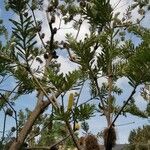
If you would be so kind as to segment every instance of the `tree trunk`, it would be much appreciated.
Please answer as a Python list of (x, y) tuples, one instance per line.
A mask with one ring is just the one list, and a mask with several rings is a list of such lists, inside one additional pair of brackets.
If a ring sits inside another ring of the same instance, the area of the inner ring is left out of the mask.
[[(51, 102), (48, 100), (46, 101), (42, 101), (38, 102), (35, 108), (32, 112), (26, 123), (25, 122), (24, 126), (20, 132), (18, 136), (17, 140), (14, 141), (10, 147), (9, 150), (19, 150), (23, 144), (26, 138), (30, 131), (31, 131), (32, 127), (39, 116), (39, 115), (43, 113), (46, 108), (48, 107)], [(57, 98), (59, 94), (56, 94), (56, 96)], [(53, 97), (50, 98), (53, 99)]]

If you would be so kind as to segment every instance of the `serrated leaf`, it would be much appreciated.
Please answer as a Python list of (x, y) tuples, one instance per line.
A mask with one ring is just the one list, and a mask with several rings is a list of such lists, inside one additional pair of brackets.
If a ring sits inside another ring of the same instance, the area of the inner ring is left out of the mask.
[[(30, 37), (28, 39), (26, 43), (27, 44), (29, 44), (36, 36), (36, 34), (35, 34)], [(36, 44), (36, 43), (35, 42), (35, 44)]]
[(89, 119), (89, 118), (94, 116), (95, 106), (96, 105), (85, 104), (83, 105), (82, 105), (78, 107), (77, 106), (74, 110), (74, 115), (77, 120), (82, 121)]
[(13, 31), (12, 32), (16, 38), (20, 39), (19, 40), (23, 41), (23, 39), (17, 32)]
[(21, 25), (19, 22), (18, 22), (12, 19), (8, 19), (18, 28), (19, 27), (20, 29)]
[(29, 45), (28, 48), (30, 51), (30, 47), (31, 48), (38, 42), (36, 41), (35, 41)]

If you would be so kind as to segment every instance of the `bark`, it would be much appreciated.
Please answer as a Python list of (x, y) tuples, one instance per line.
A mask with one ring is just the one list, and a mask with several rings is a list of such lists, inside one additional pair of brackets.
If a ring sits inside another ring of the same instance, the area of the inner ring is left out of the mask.
[[(111, 131), (112, 128), (110, 128), (111, 123), (112, 123), (113, 105), (112, 103), (113, 99), (112, 95), (113, 87), (113, 74), (112, 65), (111, 50), (113, 49), (110, 49), (109, 54), (108, 71), (107, 69), (108, 73), (108, 98), (107, 103), (108, 101), (107, 117), (106, 115), (108, 129), (107, 131), (108, 133), (106, 135), (104, 143), (105, 142), (104, 146), (105, 144), (105, 149), (108, 150), (112, 150), (114, 142), (115, 141), (116, 143), (116, 139), (112, 140), (114, 139), (110, 136), (112, 136)], [(111, 41), (110, 43), (112, 47), (112, 35), (111, 37)]]
[[(47, 100), (48, 101), (42, 101), (38, 102), (36, 106), (32, 112), (29, 118), (20, 132), (18, 136), (18, 139), (13, 142), (9, 149), (10, 150), (19, 150), (23, 144), (27, 136), (30, 132), (32, 128), (32, 127), (37, 119), (51, 103), (51, 102)], [(59, 94), (57, 94), (56, 96), (57, 98)], [(52, 96), (51, 99), (53, 99)]]

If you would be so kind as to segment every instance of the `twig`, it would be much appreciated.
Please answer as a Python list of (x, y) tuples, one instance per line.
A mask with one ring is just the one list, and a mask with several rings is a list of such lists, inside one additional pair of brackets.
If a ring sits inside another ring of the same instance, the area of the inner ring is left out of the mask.
[(119, 4), (120, 4), (121, 0), (119, 0), (117, 4), (114, 6), (113, 11), (114, 11)]
[(53, 50), (53, 46), (54, 36), (52, 24), (50, 20), (48, 12), (46, 12), (47, 19), (48, 21), (49, 27), (51, 34), (50, 40), (49, 51), (51, 52)]
[[(38, 23), (37, 23), (34, 11), (28, 3), (28, 5), (32, 13), (35, 24), (35, 25), (38, 29)], [(46, 46), (42, 38), (41, 37), (40, 33), (38, 32), (40, 31), (37, 32), (42, 44), (45, 49), (46, 49)]]
[(100, 100), (98, 99), (90, 98), (90, 99), (84, 102), (77, 106), (78, 107), (87, 103), (93, 100)]
[[(76, 35), (75, 39), (77, 40), (81, 27), (81, 26), (83, 22), (83, 21), (78, 23), (81, 23), (79, 24), (79, 28)], [(80, 21), (82, 17), (81, 15), (79, 21)]]
[(47, 150), (50, 150), (51, 148), (56, 146), (64, 141), (70, 137), (70, 134), (68, 135), (64, 138), (52, 145), (48, 147), (32, 147), (26, 148), (24, 149), (29, 150), (37, 149), (40, 150), (38, 149), (45, 150), (43, 149)]
[(53, 147), (61, 143), (70, 137), (70, 134), (68, 135), (64, 138), (59, 141), (51, 146), (52, 147)]
[[(52, 95), (55, 102), (57, 102), (57, 99), (53, 91), (52, 90), (51, 88), (50, 91)], [(59, 104), (57, 103), (58, 106), (57, 106), (59, 109)]]
[(2, 141), (3, 143), (5, 132), (6, 120), (6, 116), (7, 116), (5, 112), (4, 121), (3, 128), (2, 137)]
[(61, 18), (59, 17), (60, 20), (59, 25), (57, 30), (59, 30), (61, 28), (62, 16)]
[(14, 88), (12, 91), (10, 91), (8, 98), (13, 92), (14, 94), (14, 91), (23, 83), (19, 82)]
[(106, 150), (110, 150), (109, 148), (110, 138), (111, 140), (110, 135), (111, 130), (114, 125), (115, 122), (125, 107), (131, 99), (134, 94), (135, 94), (136, 90), (136, 86), (137, 87), (136, 85), (128, 98), (118, 113), (110, 125), (108, 129), (107, 142), (106, 146)]
[[(30, 70), (30, 73), (35, 81), (36, 83), (42, 91), (47, 98), (55, 108), (59, 108), (56, 102), (56, 100), (54, 104), (54, 101), (50, 99), (47, 93), (38, 80), (32, 73)], [(53, 95), (53, 97), (54, 97), (54, 96)]]
[(114, 126), (124, 126), (136, 123), (134, 122), (130, 122), (128, 123), (120, 124)]
[(106, 114), (105, 109), (105, 105), (102, 99), (101, 93), (100, 92), (100, 88), (98, 84), (97, 77), (95, 77), (89, 65), (89, 69), (92, 76), (93, 80), (95, 83), (98, 93), (98, 95), (100, 99), (100, 101), (104, 109), (104, 111), (103, 109), (105, 116)]
[(0, 91), (9, 92), (11, 92), (17, 94), (19, 93), (14, 91), (13, 92), (10, 90), (4, 89), (0, 89)]
[(1, 96), (10, 107), (13, 111), (15, 115), (15, 119), (14, 117), (16, 124), (16, 142), (18, 138), (18, 125), (17, 116), (17, 112), (16, 111), (6, 98), (3, 96), (4, 95), (0, 93)]
[(85, 81), (83, 81), (83, 83), (80, 89), (78, 98), (77, 99), (75, 106), (77, 106), (79, 100), (81, 95), (81, 93), (83, 89)]
[(69, 132), (72, 138), (72, 139), (78, 150), (81, 150), (80, 146), (75, 136), (70, 124), (67, 120), (66, 122), (65, 122)]
[(128, 103), (131, 99), (134, 94), (135, 94), (136, 90), (136, 86), (137, 87), (136, 85), (128, 98), (118, 113), (112, 122), (110, 126), (111, 127), (112, 127), (119, 116)]
[(5, 76), (3, 77), (2, 78), (0, 82), (0, 84), (5, 80)]
[[(41, 131), (36, 134), (34, 136), (31, 137), (27, 141), (29, 141), (31, 140), (40, 134), (41, 134), (46, 127), (48, 127), (50, 124), (49, 122), (41, 129)], [(50, 117), (53, 115), (53, 109), (52, 109), (52, 113), (50, 114)], [(50, 122), (53, 120), (50, 120)], [(50, 119), (51, 119), (51, 118)]]

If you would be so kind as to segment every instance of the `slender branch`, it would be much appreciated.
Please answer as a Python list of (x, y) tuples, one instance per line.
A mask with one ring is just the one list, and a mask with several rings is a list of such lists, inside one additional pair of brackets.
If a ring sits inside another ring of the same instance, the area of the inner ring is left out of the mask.
[(14, 91), (13, 92), (10, 90), (4, 89), (0, 89), (0, 91), (7, 92), (11, 92), (17, 94), (19, 93)]
[(74, 27), (62, 27), (58, 29), (61, 30), (64, 29), (62, 30), (72, 29)]
[(26, 67), (18, 61), (16, 61), (12, 59), (7, 57), (8, 56), (0, 55), (0, 59), (4, 59), (8, 62), (10, 63), (8, 64), (13, 64), (13, 63), (17, 64), (16, 67), (18, 65), (24, 68)]
[(81, 107), (80, 106), (85, 104), (93, 100), (98, 100), (100, 99), (91, 98), (90, 99), (84, 102), (77, 106), (77, 107)]
[(6, 118), (7, 116), (5, 112), (4, 121), (3, 127), (2, 138), (2, 142), (3, 142), (5, 134), (5, 130), (6, 122)]
[(136, 85), (128, 98), (118, 113), (110, 125), (108, 129), (107, 142), (106, 146), (106, 150), (110, 150), (109, 147), (110, 139), (111, 139), (110, 135), (112, 127), (114, 126), (115, 122), (123, 110), (131, 99), (134, 94), (135, 94), (136, 90), (136, 86), (137, 87)]
[(68, 134), (68, 135), (56, 143), (51, 146), (52, 147), (53, 147), (61, 143), (70, 137), (70, 134)]
[(4, 75), (3, 79), (0, 81), (0, 84), (5, 81), (10, 77), (11, 77), (11, 75), (7, 75), (6, 79)]
[(14, 93), (14, 92), (21, 84), (21, 82), (19, 82), (9, 94), (8, 98), (12, 93)]
[[(53, 92), (51, 88), (50, 91), (52, 95), (55, 102), (56, 104), (57, 100), (57, 99), (54, 92)], [(58, 103), (57, 104), (58, 109), (60, 107)]]
[(104, 114), (106, 114), (105, 109), (105, 105), (102, 99), (103, 99), (100, 92), (100, 88), (98, 84), (97, 77), (96, 78), (94, 74), (93, 73), (93, 72), (89, 66), (89, 68), (90, 72), (95, 83), (98, 93), (98, 95), (100, 99), (100, 101), (104, 109)]
[(108, 78), (107, 80), (108, 84), (108, 100), (107, 98), (108, 106), (108, 112), (106, 117), (108, 126), (110, 125), (112, 121), (112, 117), (113, 117), (111, 114), (111, 110), (110, 110), (112, 106), (112, 103), (110, 101), (114, 98), (112, 97), (113, 83), (113, 77), (112, 64), (112, 60), (111, 51), (113, 51), (113, 47), (112, 49), (113, 45), (113, 32), (111, 32), (110, 37), (110, 49), (109, 47), (107, 58), (108, 56), (108, 65), (107, 69), (108, 75), (107, 74)]
[(81, 28), (81, 24), (80, 23), (79, 28), (76, 35), (75, 39), (77, 39)]
[[(33, 136), (26, 140), (29, 141), (33, 139), (37, 136), (41, 134), (44, 130), (44, 129), (50, 125), (51, 123), (48, 122), (41, 130), (41, 131), (37, 133)], [(50, 115), (52, 115), (51, 113)]]
[(120, 4), (121, 0), (119, 0), (114, 7), (113, 10), (114, 11), (119, 4)]
[[(38, 29), (38, 24), (36, 19), (34, 11), (28, 3), (28, 5), (32, 13), (35, 24)], [(40, 31), (37, 32), (42, 44), (45, 49), (46, 49), (46, 46), (42, 38), (41, 37), (40, 33), (38, 32)]]
[(110, 126), (111, 127), (112, 127), (119, 116), (123, 110), (129, 102), (134, 94), (135, 94), (136, 90), (136, 86), (137, 87), (136, 85), (128, 98), (118, 113), (112, 122)]
[(85, 81), (83, 81), (83, 83), (80, 89), (78, 98), (77, 99), (75, 106), (77, 106), (79, 100), (81, 95), (81, 93), (83, 89)]
[(5, 76), (3, 77), (2, 78), (0, 82), (0, 84), (5, 80)]
[(5, 101), (11, 108), (15, 113), (16, 111), (6, 98), (5, 98), (3, 94), (0, 93), (1, 96)]
[(134, 122), (130, 122), (128, 123), (120, 124), (114, 126), (124, 126), (136, 123)]
[(70, 134), (68, 134), (68, 135), (59, 141), (49, 147), (30, 147), (25, 149), (28, 150), (39, 149), (37, 150), (42, 149), (49, 150), (54, 147), (61, 143), (70, 137)]
[(62, 19), (62, 17), (60, 18), (59, 16), (60, 22), (59, 21), (58, 31), (61, 27)]
[(54, 36), (52, 24), (49, 17), (49, 13), (47, 11), (46, 14), (47, 18), (49, 26), (49, 27), (51, 34), (50, 41), (49, 50), (52, 51), (53, 50), (53, 46)]
[[(9, 130), (5, 130), (5, 132), (9, 132)], [(0, 133), (3, 133), (3, 131), (0, 131)]]
[[(75, 106), (76, 108), (81, 95), (81, 93), (83, 89), (85, 81), (83, 81), (82, 85), (79, 92), (78, 97), (75, 104)], [(74, 116), (74, 112), (73, 114), (73, 131), (75, 128), (76, 120), (74, 119), (75, 117)]]
[(67, 121), (66, 120), (66, 125), (71, 136), (73, 141), (76, 146), (78, 150), (81, 150), (80, 146), (73, 131), (71, 126), (69, 122)]
[(17, 116), (17, 112), (16, 111), (6, 98), (3, 96), (4, 95), (0, 93), (1, 96), (10, 107), (13, 111), (15, 115), (15, 119), (14, 117), (16, 125), (16, 142), (18, 138), (18, 125)]
[[(117, 25), (113, 27), (114, 29), (119, 28), (126, 28), (124, 30), (131, 26), (132, 25)], [(144, 16), (138, 21), (140, 22), (134, 23), (133, 22), (132, 26), (137, 25), (146, 17)]]
[(30, 73), (32, 76), (34, 80), (39, 87), (47, 98), (55, 108), (59, 108), (57, 102), (56, 104), (56, 100), (55, 102), (51, 99), (49, 97), (47, 93), (44, 88), (43, 88), (41, 84), (38, 80), (32, 73), (30, 70)]

